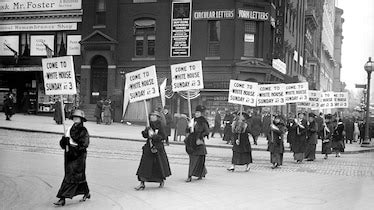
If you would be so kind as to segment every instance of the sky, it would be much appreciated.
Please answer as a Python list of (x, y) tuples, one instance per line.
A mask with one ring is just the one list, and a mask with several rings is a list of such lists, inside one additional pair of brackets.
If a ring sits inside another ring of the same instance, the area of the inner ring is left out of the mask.
[[(363, 67), (368, 60), (370, 56), (374, 62), (374, 0), (336, 0), (336, 6), (344, 10), (343, 17), (345, 20), (343, 24), (343, 36), (344, 36), (342, 48), (342, 61), (341, 80), (347, 84), (347, 89), (354, 89), (355, 84), (367, 84), (367, 74)], [(372, 72), (371, 87), (373, 87), (374, 74)]]

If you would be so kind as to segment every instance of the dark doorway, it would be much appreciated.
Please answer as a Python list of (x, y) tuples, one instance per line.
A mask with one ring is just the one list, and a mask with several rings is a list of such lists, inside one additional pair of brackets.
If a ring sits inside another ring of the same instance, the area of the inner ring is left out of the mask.
[(108, 64), (106, 60), (103, 56), (96, 56), (93, 60), (91, 64), (91, 96), (90, 103), (92, 104), (96, 104), (96, 102), (102, 98), (106, 98), (107, 96), (107, 89), (108, 69)]

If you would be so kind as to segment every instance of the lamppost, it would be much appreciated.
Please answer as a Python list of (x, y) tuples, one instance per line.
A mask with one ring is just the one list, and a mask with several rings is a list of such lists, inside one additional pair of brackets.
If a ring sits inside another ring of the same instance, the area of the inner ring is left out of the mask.
[[(123, 90), (122, 95), (123, 97), (122, 102), (123, 100), (122, 104), (126, 103), (123, 101), (125, 100), (124, 96), (125, 92), (124, 94), (125, 89), (124, 91), (125, 83), (125, 76), (126, 72), (123, 68), (119, 73), (120, 73), (122, 79), (122, 83), (123, 87), (122, 88)], [(121, 121), (122, 124), (124, 121), (124, 116), (122, 116)]]
[(367, 61), (364, 67), (364, 68), (368, 75), (367, 76), (367, 89), (366, 98), (367, 96), (366, 105), (366, 120), (365, 135), (364, 142), (363, 140), (362, 145), (366, 145), (370, 144), (370, 135), (369, 131), (370, 119), (369, 120), (370, 114), (370, 84), (371, 74), (373, 70), (374, 72), (374, 63), (371, 59), (371, 57), (369, 57), (368, 63)]

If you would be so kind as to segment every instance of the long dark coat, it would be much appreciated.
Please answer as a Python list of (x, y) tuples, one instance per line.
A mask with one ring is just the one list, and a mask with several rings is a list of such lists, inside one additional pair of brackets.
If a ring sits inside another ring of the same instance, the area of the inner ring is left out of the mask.
[(259, 136), (261, 132), (262, 128), (262, 123), (261, 116), (257, 115), (253, 115), (251, 118), (250, 123), (251, 127), (250, 125), (250, 131), (253, 137), (254, 136)]
[(288, 119), (287, 124), (286, 126), (288, 131), (287, 136), (287, 144), (288, 142), (291, 146), (291, 152), (292, 150), (292, 145), (296, 137), (296, 127), (293, 127), (295, 123), (294, 120), (295, 119)]
[[(165, 178), (171, 175), (170, 167), (167, 155), (164, 148), (163, 141), (166, 137), (165, 131), (162, 125), (161, 121), (157, 120), (158, 121), (150, 122), (150, 127), (145, 129), (142, 133), (143, 137), (147, 138), (147, 142), (142, 148), (143, 151), (140, 163), (137, 171), (138, 179), (139, 181), (158, 182), (165, 180)], [(154, 132), (159, 131), (154, 135), (149, 137), (149, 131), (151, 128)], [(151, 148), (151, 144), (157, 149), (157, 153), (152, 153)]]
[(316, 121), (313, 121), (312, 123), (311, 121), (308, 127), (307, 134), (307, 144), (317, 144), (317, 138), (318, 126)]
[(58, 198), (71, 198), (76, 195), (83, 194), (87, 194), (89, 191), (87, 184), (85, 171), (86, 167), (87, 148), (89, 145), (89, 135), (87, 129), (83, 125), (83, 123), (79, 124), (74, 124), (70, 130), (70, 135), (72, 140), (76, 145), (70, 144), (69, 137), (63, 137), (60, 141), (60, 145), (62, 149), (65, 149), (64, 156), (65, 160), (64, 164), (65, 174), (61, 187), (57, 195)]
[(324, 154), (330, 154), (332, 153), (331, 148), (332, 133), (334, 129), (333, 126), (332, 122), (326, 122), (326, 126), (324, 125), (323, 125), (321, 134), (322, 144), (322, 148), (321, 153)]
[(289, 128), (292, 130), (294, 130), (295, 134), (296, 134), (294, 140), (292, 144), (292, 151), (295, 153), (304, 153), (306, 149), (307, 131), (307, 124), (306, 120), (302, 120), (301, 123), (301, 124), (303, 127), (300, 126), (295, 123)]
[(62, 114), (61, 103), (60, 101), (56, 101), (54, 105), (54, 118), (53, 118), (56, 122), (57, 124), (61, 124), (62, 122)]
[(99, 102), (98, 100), (95, 108), (94, 117), (101, 119), (101, 115), (103, 107), (103, 101), (99, 100)]
[(344, 123), (345, 133), (346, 131), (346, 136), (347, 140), (351, 140), (351, 141), (353, 140), (354, 126), (354, 121), (353, 123), (352, 119), (346, 119)]
[(189, 128), (187, 129), (188, 135), (184, 141), (186, 146), (186, 152), (190, 155), (198, 155), (196, 156), (202, 155), (206, 155), (207, 153), (205, 143), (197, 146), (196, 141), (199, 139), (204, 141), (204, 137), (208, 137), (209, 133), (209, 125), (205, 118), (201, 116), (202, 117), (196, 118), (194, 118), (195, 123), (194, 128), (194, 132), (191, 133)]
[[(236, 131), (235, 130), (235, 124), (239, 122), (234, 122), (233, 125), (233, 148), (232, 146), (233, 154), (232, 163), (235, 164), (235, 163), (246, 164), (252, 163), (252, 152), (251, 145), (249, 140), (250, 126), (247, 124), (242, 125), (240, 129)], [(236, 144), (236, 140), (239, 140), (239, 144)]]
[(165, 114), (165, 118), (166, 122), (165, 130), (166, 136), (170, 136), (171, 134), (171, 127), (172, 121), (173, 121), (171, 116), (170, 113), (166, 113), (168, 114)]
[(263, 132), (266, 136), (270, 131), (271, 117), (270, 115), (269, 115), (265, 115), (263, 118), (262, 123), (263, 121), (262, 126), (262, 134)]
[(224, 134), (223, 141), (227, 141), (228, 142), (232, 140), (233, 133), (232, 132), (232, 127), (231, 125), (234, 119), (233, 115), (231, 114), (226, 114), (224, 117), (223, 121), (225, 126), (224, 129)]
[(6, 115), (11, 116), (15, 113), (14, 103), (13, 102), (12, 98), (11, 98), (8, 96), (7, 96), (4, 101), (4, 111)]
[(344, 129), (344, 124), (342, 123), (338, 123), (336, 127), (334, 129), (332, 136), (332, 149), (336, 152), (344, 152), (345, 145), (344, 142), (344, 137), (343, 133)]
[(277, 123), (279, 124), (273, 124), (279, 129), (268, 128), (270, 129), (268, 133), (267, 132), (268, 147), (268, 151), (270, 151), (272, 153), (284, 153), (284, 149), (283, 138), (282, 136), (285, 130), (285, 128), (283, 124), (281, 123)]

